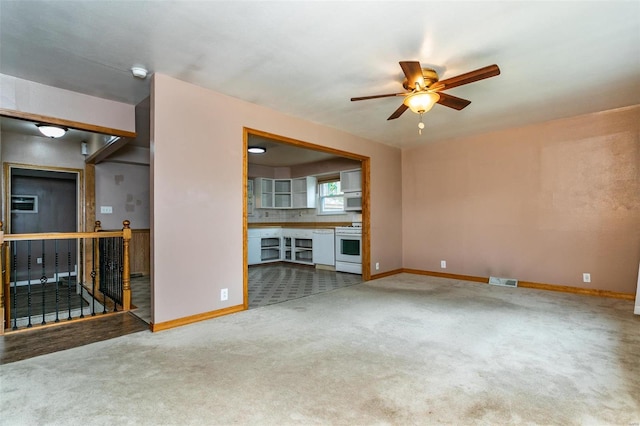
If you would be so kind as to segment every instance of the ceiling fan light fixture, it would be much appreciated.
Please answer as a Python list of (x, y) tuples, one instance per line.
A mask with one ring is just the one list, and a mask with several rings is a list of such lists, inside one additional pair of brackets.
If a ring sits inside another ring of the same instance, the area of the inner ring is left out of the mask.
[(254, 154), (263, 154), (266, 152), (266, 148), (257, 146), (249, 146), (248, 148), (248, 152)]
[(57, 138), (62, 137), (66, 133), (68, 129), (64, 127), (52, 125), (44, 124), (36, 124), (38, 130), (45, 136), (52, 138)]
[(413, 112), (418, 114), (422, 114), (428, 112), (440, 98), (439, 94), (434, 92), (424, 91), (419, 91), (406, 96), (403, 103)]

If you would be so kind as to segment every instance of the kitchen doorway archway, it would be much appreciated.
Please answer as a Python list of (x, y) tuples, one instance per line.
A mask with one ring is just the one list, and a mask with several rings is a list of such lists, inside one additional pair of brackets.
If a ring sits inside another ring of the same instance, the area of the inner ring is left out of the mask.
[(249, 277), (248, 248), (248, 230), (249, 226), (247, 202), (249, 171), (249, 157), (246, 149), (256, 140), (266, 141), (270, 143), (296, 149), (305, 154), (302, 158), (307, 159), (306, 153), (318, 153), (325, 158), (342, 158), (356, 161), (360, 163), (362, 183), (362, 282), (370, 279), (370, 206), (369, 194), (370, 168), (370, 158), (365, 156), (334, 148), (328, 147), (245, 127), (243, 131), (243, 198), (244, 202), (243, 211), (243, 230), (244, 308), (249, 309)]

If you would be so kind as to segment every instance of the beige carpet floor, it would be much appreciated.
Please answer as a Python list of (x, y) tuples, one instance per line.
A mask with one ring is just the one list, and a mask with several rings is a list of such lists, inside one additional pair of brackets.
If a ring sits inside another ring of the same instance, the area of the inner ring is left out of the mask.
[(247, 311), (159, 333), (142, 332), (73, 349), (0, 366), (0, 423), (10, 425), (185, 425), (236, 424), (266, 425), (305, 424), (365, 425), (480, 424), (631, 425), (640, 423), (640, 316), (633, 316), (633, 302), (524, 289), (513, 289), (451, 280), (404, 274)]

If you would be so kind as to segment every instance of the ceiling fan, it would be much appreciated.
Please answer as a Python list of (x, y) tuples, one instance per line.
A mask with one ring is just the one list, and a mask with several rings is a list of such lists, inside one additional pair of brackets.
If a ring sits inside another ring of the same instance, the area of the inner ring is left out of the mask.
[(450, 78), (440, 80), (435, 70), (428, 68), (423, 68), (418, 61), (401, 61), (399, 63), (406, 77), (403, 82), (403, 87), (410, 92), (376, 95), (351, 98), (351, 101), (357, 101), (388, 97), (405, 96), (403, 103), (387, 120), (397, 119), (408, 109), (420, 114), (419, 133), (423, 128), (422, 115), (427, 112), (437, 103), (460, 111), (471, 103), (471, 101), (447, 94), (441, 91), (499, 75), (501, 71), (496, 64), (488, 66)]

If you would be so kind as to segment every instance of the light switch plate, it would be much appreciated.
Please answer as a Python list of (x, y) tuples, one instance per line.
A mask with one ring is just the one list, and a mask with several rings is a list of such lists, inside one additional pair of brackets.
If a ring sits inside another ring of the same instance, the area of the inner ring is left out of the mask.
[(113, 213), (113, 209), (112, 206), (101, 206), (100, 209), (100, 213), (103, 214), (111, 214)]

